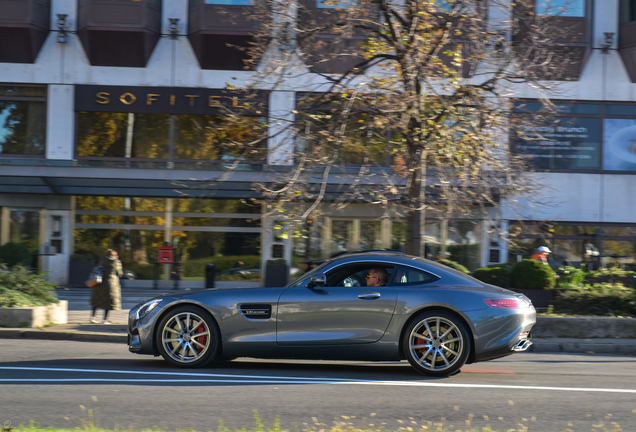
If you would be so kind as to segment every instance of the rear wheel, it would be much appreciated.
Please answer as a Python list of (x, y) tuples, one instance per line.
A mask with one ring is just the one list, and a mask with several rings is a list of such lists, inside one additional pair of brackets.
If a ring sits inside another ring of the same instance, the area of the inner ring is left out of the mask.
[(412, 366), (419, 372), (429, 376), (448, 376), (458, 371), (465, 363), (470, 352), (471, 342), (464, 324), (456, 317), (444, 311), (428, 311), (419, 315), (409, 323), (403, 337), (403, 347), (405, 355)]
[(215, 356), (219, 348), (219, 332), (216, 323), (209, 313), (199, 307), (186, 305), (173, 309), (160, 321), (156, 336), (159, 352), (168, 363), (181, 367), (200, 367), (210, 362)]

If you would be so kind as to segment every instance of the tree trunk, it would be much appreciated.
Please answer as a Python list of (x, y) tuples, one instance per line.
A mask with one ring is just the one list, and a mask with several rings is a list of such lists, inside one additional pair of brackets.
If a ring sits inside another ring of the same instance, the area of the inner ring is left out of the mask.
[(425, 230), (425, 205), (426, 201), (425, 197), (426, 179), (426, 151), (422, 148), (412, 157), (417, 158), (418, 163), (416, 168), (412, 173), (413, 178), (409, 190), (409, 209), (406, 220), (407, 226), (407, 245), (406, 252), (412, 255), (423, 257), (425, 256), (425, 243), (423, 238)]

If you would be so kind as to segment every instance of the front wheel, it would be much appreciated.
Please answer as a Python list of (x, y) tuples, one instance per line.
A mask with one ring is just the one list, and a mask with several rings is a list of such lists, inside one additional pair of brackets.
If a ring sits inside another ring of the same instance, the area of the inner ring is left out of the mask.
[(219, 332), (216, 323), (209, 313), (197, 306), (181, 306), (171, 311), (160, 320), (156, 336), (156, 341), (160, 353), (167, 362), (173, 365), (181, 367), (198, 367), (206, 365), (215, 357), (219, 348)]
[(403, 337), (403, 347), (406, 358), (417, 371), (425, 375), (437, 377), (448, 376), (458, 371), (465, 363), (470, 352), (471, 342), (464, 324), (456, 317), (444, 311), (429, 311), (419, 315), (409, 323)]

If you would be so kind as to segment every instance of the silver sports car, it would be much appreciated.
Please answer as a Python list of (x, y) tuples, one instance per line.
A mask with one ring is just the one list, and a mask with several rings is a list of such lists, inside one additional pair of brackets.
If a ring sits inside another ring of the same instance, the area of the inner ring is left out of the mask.
[(530, 332), (536, 320), (536, 312), (528, 298), (521, 294), (486, 284), (454, 270), (427, 260), (399, 253), (375, 252), (342, 255), (326, 262), (284, 287), (216, 289), (167, 294), (142, 303), (131, 309), (129, 317), (129, 351), (140, 354), (161, 355), (170, 364), (183, 367), (195, 367), (240, 357), (291, 359), (386, 361), (408, 360), (417, 371), (430, 376), (446, 376), (455, 373), (465, 364), (507, 356), (530, 347)]

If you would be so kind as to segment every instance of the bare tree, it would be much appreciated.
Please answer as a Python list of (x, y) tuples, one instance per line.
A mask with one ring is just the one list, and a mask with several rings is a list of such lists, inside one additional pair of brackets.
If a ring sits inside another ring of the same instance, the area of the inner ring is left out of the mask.
[(443, 215), (472, 214), (479, 208), (487, 218), (502, 201), (514, 196), (536, 197), (541, 186), (529, 173), (523, 159), (512, 151), (507, 141), (511, 122), (520, 123), (525, 118), (513, 117), (512, 102), (522, 85), (547, 102), (547, 90), (538, 79), (559, 79), (559, 71), (572, 54), (550, 44), (546, 36), (565, 29), (555, 29), (535, 14), (535, 1), (479, 0), (255, 0), (269, 20), (263, 21), (250, 52), (253, 62), (258, 64), (258, 80), (249, 84), (254, 88), (295, 91), (296, 97), (294, 116), (274, 119), (272, 140), (280, 143), (272, 149), (288, 166), (257, 186), (269, 200), (272, 213), (284, 208), (286, 216), (303, 223), (313, 215), (321, 202), (329, 201), (340, 207), (355, 202), (383, 205), (387, 215), (405, 217), (407, 224), (407, 252), (423, 257), (423, 230), (426, 211)]

